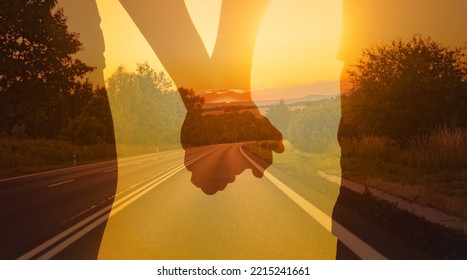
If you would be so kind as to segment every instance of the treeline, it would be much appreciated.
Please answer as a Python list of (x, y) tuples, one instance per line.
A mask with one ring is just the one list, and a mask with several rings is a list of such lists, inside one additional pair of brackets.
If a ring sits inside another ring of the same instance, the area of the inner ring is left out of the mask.
[(109, 79), (107, 90), (82, 78), (95, 69), (76, 58), (75, 54), (82, 50), (83, 46), (79, 40), (79, 35), (68, 30), (66, 18), (55, 0), (44, 1), (34, 0), (32, 1), (1, 1), (0, 6), (2, 14), (0, 18), (0, 37), (2, 41), (0, 52), (0, 137), (6, 139), (21, 140), (38, 139), (67, 142), (78, 145), (115, 144), (115, 134), (121, 145), (160, 145), (179, 142), (180, 127), (185, 113), (182, 102), (176, 91), (170, 91), (172, 84), (162, 73), (156, 73), (146, 64), (139, 65), (133, 74), (121, 68)]
[(0, 38), (2, 42), (0, 53), (0, 137), (19, 139), (61, 139), (80, 144), (109, 143), (114, 142), (110, 110), (105, 90), (82, 80), (84, 75), (94, 69), (73, 56), (83, 48), (77, 34), (68, 32), (63, 10), (56, 8), (57, 1), (1, 1), (0, 6), (2, 13), (0, 17)]
[(64, 92), (58, 93), (54, 97), (51, 92), (42, 95), (33, 89), (27, 93), (10, 90), (1, 95), (1, 108), (0, 112), (2, 121), (0, 129), (0, 135), (14, 139), (60, 139), (79, 144), (109, 143), (113, 142), (112, 120), (109, 106), (104, 88), (92, 88), (92, 83), (77, 83), (71, 92)]
[(26, 82), (4, 91), (0, 96), (0, 117), (2, 121), (0, 128), (0, 136), (18, 140), (29, 139), (49, 139), (69, 141), (74, 144), (85, 145), (107, 143), (114, 143), (112, 116), (105, 88), (95, 87), (89, 82), (75, 81), (71, 89), (61, 89), (47, 86), (47, 80), (39, 83), (30, 83)]
[(183, 100), (187, 110), (187, 115), (182, 127), (181, 136), (181, 142), (183, 147), (188, 147), (210, 145), (224, 143), (236, 143), (250, 141), (282, 141), (282, 134), (270, 122), (267, 118), (259, 114), (258, 110), (254, 105), (243, 110), (226, 112), (222, 111), (216, 114), (208, 113), (203, 113), (202, 107), (204, 103), (204, 98), (198, 95), (191, 89), (180, 88), (179, 92)]
[(121, 67), (108, 79), (108, 96), (111, 107), (117, 144), (128, 146), (146, 146), (159, 147), (167, 145), (171, 145), (179, 143), (180, 135), (180, 129), (186, 112), (181, 99), (177, 91), (173, 90), (171, 81), (163, 72), (157, 73), (146, 63), (138, 64), (135, 71), (130, 72)]
[(313, 102), (302, 108), (294, 110), (282, 100), (277, 104), (271, 106), (267, 112), (267, 116), (275, 126), (279, 128), (284, 135), (284, 138), (288, 140), (293, 146), (305, 152), (323, 153), (328, 148), (330, 144), (337, 144), (337, 134), (340, 117), (340, 97), (333, 97), (331, 98)]

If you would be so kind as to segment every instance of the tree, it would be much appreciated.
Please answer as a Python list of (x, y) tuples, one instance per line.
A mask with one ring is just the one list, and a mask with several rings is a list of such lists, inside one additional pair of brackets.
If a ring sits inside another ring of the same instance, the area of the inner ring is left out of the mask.
[(182, 121), (184, 112), (183, 105), (179, 96), (174, 91), (170, 91), (171, 84), (167, 77), (161, 73), (156, 72), (146, 63), (138, 64), (135, 72), (129, 72), (121, 66), (108, 80), (108, 94), (115, 126), (115, 135), (119, 144), (130, 145), (160, 146), (168, 144), (178, 143), (180, 133), (179, 129)]
[(281, 100), (278, 104), (271, 105), (267, 113), (267, 116), (270, 121), (285, 135), (287, 134), (287, 127), (288, 129), (291, 114), (291, 110), (288, 105), (283, 101), (285, 100)]
[(445, 46), (431, 39), (416, 35), (408, 41), (395, 40), (390, 44), (385, 44), (364, 50), (363, 55), (358, 64), (353, 66), (349, 72), (350, 81), (353, 86), (348, 95), (342, 96), (342, 108), (343, 122), (341, 126), (341, 137), (343, 131), (351, 131), (349, 127), (355, 129), (359, 135), (374, 135), (388, 137), (402, 142), (414, 135), (424, 134), (441, 125), (456, 126), (465, 126), (467, 122), (466, 116), (467, 106), (467, 66), (462, 48), (453, 48)]
[(314, 102), (299, 110), (292, 111), (288, 129), (288, 138), (291, 144), (302, 151), (316, 153), (324, 153), (329, 146), (336, 141), (336, 133), (338, 126), (340, 115), (340, 102), (339, 98), (332, 98)]
[(192, 89), (187, 89), (182, 87), (178, 89), (187, 110), (186, 117), (181, 130), (181, 143), (184, 148), (225, 143), (236, 143), (248, 141), (257, 141), (272, 142), (270, 146), (280, 152), (281, 146), (277, 142), (282, 140), (282, 135), (270, 122), (267, 118), (261, 115), (256, 111), (256, 107), (239, 107), (233, 110), (229, 107), (224, 107), (224, 110), (210, 111), (203, 111), (203, 106), (205, 103), (205, 98), (198, 94)]
[(66, 99), (82, 86), (79, 80), (85, 74), (93, 69), (77, 59), (73, 58), (74, 54), (81, 50), (82, 46), (78, 39), (78, 34), (68, 32), (65, 18), (62, 10), (56, 8), (57, 0), (30, 0), (26, 1), (0, 1), (0, 37), (1, 41), (0, 56), (0, 116), (2, 123), (0, 130), (2, 134), (9, 134), (14, 127), (25, 125), (27, 136), (32, 137), (57, 137), (61, 130), (66, 124), (67, 118), (62, 115), (66, 110), (62, 110)]
[[(86, 99), (87, 103), (81, 104), (80, 99), (85, 99), (80, 96), (72, 100), (74, 104), (78, 104), (79, 109), (78, 114), (74, 114), (67, 126), (61, 130), (60, 138), (78, 144), (82, 144), (86, 145), (100, 143), (115, 143), (112, 117), (105, 88), (96, 88), (90, 99)], [(72, 97), (77, 96), (76, 92)]]

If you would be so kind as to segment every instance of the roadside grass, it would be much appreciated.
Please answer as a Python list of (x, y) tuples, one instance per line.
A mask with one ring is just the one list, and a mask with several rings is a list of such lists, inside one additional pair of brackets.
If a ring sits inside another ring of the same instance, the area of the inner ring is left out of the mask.
[(76, 161), (76, 165), (80, 165), (113, 159), (122, 158), (170, 150), (181, 149), (180, 144), (175, 144), (159, 146), (157, 150), (155, 146), (130, 145), (116, 145), (106, 143), (91, 145), (78, 145), (65, 141), (57, 140), (33, 139), (10, 139), (4, 137), (0, 139), (0, 178), (6, 178), (41, 172), (74, 166)]
[[(341, 140), (342, 152), (336, 142), (328, 143), (328, 148), (322, 153), (304, 153), (287, 143), (285, 152), (280, 155), (275, 155), (274, 164), (280, 169), (305, 183), (310, 182), (318, 170), (337, 176), (341, 176), (341, 164), (343, 172), (342, 177), (386, 192), (399, 197), (455, 215), (467, 216), (467, 129), (450, 129), (443, 126), (426, 136), (411, 138), (405, 147), (385, 138), (372, 136)], [(320, 190), (326, 194), (328, 190)]]
[(338, 188), (331, 188), (327, 185), (319, 184), (315, 184), (317, 176), (316, 172), (320, 170), (333, 175), (340, 176), (340, 153), (338, 143), (330, 143), (323, 153), (305, 153), (296, 148), (288, 141), (284, 141), (285, 151), (281, 154), (274, 154), (273, 165), (283, 172), (293, 177), (302, 183), (315, 189), (331, 198), (336, 198), (338, 194)]
[[(358, 139), (346, 139), (341, 141), (342, 149), (342, 164), (344, 172), (344, 177), (356, 177), (361, 176), (378, 177), (393, 182), (398, 182), (408, 184), (421, 184), (431, 186), (459, 184), (467, 187), (467, 129), (451, 129), (442, 127), (425, 136), (415, 137), (409, 140), (407, 146), (403, 147), (385, 138), (369, 136)], [(446, 187), (443, 191), (449, 194), (450, 190)]]
[[(387, 140), (375, 138), (367, 139), (363, 142), (347, 143), (355, 145), (355, 152), (342, 158), (343, 162), (353, 173), (349, 179), (384, 191), (397, 196), (401, 194), (414, 194), (413, 201), (456, 216), (467, 217), (466, 193), (467, 171), (461, 166), (448, 164), (444, 165), (438, 164), (433, 157), (420, 154), (420, 150), (432, 150), (434, 146), (440, 148), (439, 155), (444, 151), (459, 152), (458, 148), (462, 149), (457, 142), (443, 138), (453, 136), (458, 139), (457, 132), (444, 131), (444, 134), (434, 133), (432, 137), (414, 140), (410, 148), (413, 152), (388, 145)], [(457, 259), (465, 257), (465, 235), (462, 231), (454, 230), (428, 222), (407, 213), (388, 202), (374, 203), (374, 199), (369, 195), (360, 195), (344, 188), (342, 192), (347, 197), (343, 201), (350, 203), (348, 207), (390, 231), (407, 237), (410, 242), (419, 246), (439, 258)], [(274, 154), (274, 166), (310, 187), (334, 199), (339, 195), (340, 189), (324, 184), (317, 179), (316, 172), (318, 170), (340, 177), (340, 147), (334, 142), (329, 144), (326, 152), (318, 154), (305, 153), (292, 146), (289, 142), (285, 141), (286, 151), (282, 154)], [(413, 163), (418, 162), (415, 166), (403, 166), (401, 162)], [(454, 155), (449, 161), (456, 162), (461, 156)], [(393, 159), (393, 163), (384, 161), (382, 157), (386, 159)], [(441, 245), (433, 247), (429, 245), (437, 242)], [(458, 187), (452, 185), (457, 180)], [(445, 145), (440, 143), (456, 143)], [(374, 179), (369, 181), (370, 175)], [(411, 157), (411, 161), (406, 160)]]
[(402, 151), (402, 152), (399, 158), (399, 163), (417, 168), (436, 171), (441, 170), (457, 170), (467, 168), (467, 129), (450, 129), (445, 126), (434, 131), (433, 133), (423, 137), (419, 137), (411, 139), (409, 149)]
[(76, 157), (76, 164), (82, 164), (105, 160), (109, 160), (115, 158), (115, 145), (109, 144), (100, 144), (84, 146), (76, 145), (66, 141), (37, 139), (33, 140), (29, 139), (21, 140), (4, 138), (0, 138), (0, 177), (4, 178), (45, 171), (60, 168), (68, 167), (74, 165), (74, 160)]

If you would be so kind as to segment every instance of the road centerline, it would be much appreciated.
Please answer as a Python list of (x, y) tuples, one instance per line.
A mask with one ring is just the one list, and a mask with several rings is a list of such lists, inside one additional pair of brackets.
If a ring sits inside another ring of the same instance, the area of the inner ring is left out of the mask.
[(113, 171), (117, 171), (119, 169), (117, 168), (110, 168), (112, 169), (108, 169), (102, 172), (106, 173), (113, 172)]
[(74, 181), (76, 180), (72, 179), (70, 180), (68, 180), (61, 182), (53, 184), (47, 186), (47, 188), (50, 188), (62, 185), (73, 182)]

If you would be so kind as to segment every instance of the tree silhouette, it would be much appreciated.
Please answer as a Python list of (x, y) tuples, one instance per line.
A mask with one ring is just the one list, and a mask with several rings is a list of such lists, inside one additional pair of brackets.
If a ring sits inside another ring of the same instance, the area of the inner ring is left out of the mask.
[(76, 144), (83, 144), (85, 145), (101, 143), (115, 143), (112, 116), (110, 110), (106, 89), (104, 88), (96, 88), (90, 97), (85, 99), (79, 96), (75, 98), (73, 98), (79, 94), (76, 93), (71, 96), (71, 101), (70, 108), (77, 108), (77, 112), (73, 116), (67, 126), (61, 130), (60, 138)]
[(341, 136), (346, 131), (356, 130), (358, 134), (383, 136), (402, 141), (413, 135), (425, 133), (440, 125), (463, 126), (467, 125), (467, 118), (465, 113), (467, 109), (467, 65), (462, 48), (450, 48), (420, 35), (416, 35), (407, 42), (396, 40), (387, 45), (375, 46), (364, 51), (362, 57), (357, 65), (353, 66), (349, 72), (350, 80), (353, 86), (348, 95), (342, 96), (342, 108), (343, 122), (341, 126)]
[(82, 86), (78, 79), (93, 69), (77, 59), (73, 58), (73, 54), (77, 53), (82, 47), (77, 34), (68, 32), (65, 18), (62, 10), (56, 8), (57, 0), (32, 0), (28, 1), (0, 1), (0, 37), (2, 44), (0, 51), (0, 117), (2, 121), (0, 128), (2, 134), (9, 134), (13, 128), (24, 125), (28, 137), (57, 137), (61, 130), (66, 124), (67, 118), (62, 115), (67, 109), (63, 107), (66, 98)]

